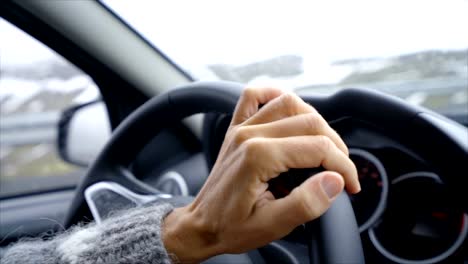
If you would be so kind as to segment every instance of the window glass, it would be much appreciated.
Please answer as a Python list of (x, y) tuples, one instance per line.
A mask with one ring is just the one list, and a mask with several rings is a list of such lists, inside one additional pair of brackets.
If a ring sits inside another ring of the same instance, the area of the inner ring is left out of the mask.
[(90, 77), (49, 48), (4, 20), (0, 18), (0, 49), (1, 53), (0, 106), (0, 197), (59, 188), (74, 186), (83, 173), (85, 169), (68, 164), (59, 157), (57, 150), (57, 125), (62, 111), (72, 106), (95, 100), (100, 96), (98, 89)]
[(126, 0), (101, 0), (151, 42), (198, 80), (225, 80), (262, 85), (266, 84), (308, 92), (328, 94), (344, 88), (355, 87), (374, 89), (398, 96), (413, 104), (426, 106), (441, 113), (468, 115), (468, 93), (466, 88), (468, 81), (468, 40), (466, 33), (468, 1), (464, 0), (429, 1), (425, 0), (400, 0), (384, 1), (364, 0), (342, 1), (338, 0), (318, 1), (257, 1), (241, 0), (228, 2), (213, 0), (187, 1), (178, 0), (168, 1), (142, 1), (137, 4)]

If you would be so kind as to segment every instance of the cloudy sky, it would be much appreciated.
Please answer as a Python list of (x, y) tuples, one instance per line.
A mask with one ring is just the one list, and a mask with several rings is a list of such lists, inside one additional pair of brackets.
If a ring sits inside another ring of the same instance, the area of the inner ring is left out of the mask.
[[(247, 0), (227, 1), (211, 0), (189, 1), (176, 0), (166, 1), (158, 0), (152, 1), (104, 0), (108, 5), (158, 47), (182, 66), (195, 71), (207, 65), (216, 63), (241, 64), (285, 54), (297, 54), (303, 56), (305, 70), (324, 75), (331, 62), (344, 59), (368, 57), (383, 57), (424, 50), (435, 49), (447, 50), (468, 48), (468, 38), (466, 34), (466, 25), (468, 25), (468, 0), (445, 0), (433, 1), (403, 0), (381, 1), (372, 0), (334, 1), (255, 1)], [(4, 65), (28, 63), (50, 57), (51, 51), (36, 43), (0, 18), (0, 63)]]
[(279, 54), (296, 53), (319, 60), (330, 61), (348, 58), (383, 56), (387, 56), (429, 49), (459, 49), (468, 47), (468, 38), (466, 34), (466, 25), (468, 25), (468, 0), (447, 0), (431, 1), (403, 0), (381, 1), (372, 0), (334, 1), (254, 1), (248, 0), (226, 1), (212, 0), (190, 1), (147, 1), (105, 0), (106, 3), (164, 51), (179, 61), (189, 64), (194, 63), (245, 63), (256, 59), (272, 57)]

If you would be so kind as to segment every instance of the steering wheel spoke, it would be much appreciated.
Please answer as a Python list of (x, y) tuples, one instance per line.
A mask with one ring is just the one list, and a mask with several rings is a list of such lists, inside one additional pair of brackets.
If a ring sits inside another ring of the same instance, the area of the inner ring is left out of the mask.
[(94, 184), (86, 188), (84, 193), (86, 202), (90, 209), (94, 220), (99, 224), (104, 219), (111, 215), (112, 212), (125, 209), (141, 206), (147, 203), (153, 202), (159, 199), (167, 199), (172, 197), (171, 195), (162, 193), (156, 194), (144, 195), (133, 192), (125, 187), (115, 182), (103, 181)]

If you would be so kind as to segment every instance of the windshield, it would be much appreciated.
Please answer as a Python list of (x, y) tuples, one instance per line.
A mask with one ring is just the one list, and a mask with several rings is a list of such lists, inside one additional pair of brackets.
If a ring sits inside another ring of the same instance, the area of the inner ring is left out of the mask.
[(229, 80), (256, 85), (265, 84), (288, 88), (303, 92), (331, 93), (339, 89), (350, 87), (373, 88), (399, 96), (414, 104), (423, 105), (446, 114), (468, 114), (468, 39), (466, 33), (468, 2), (463, 0), (425, 1), (262, 1), (140, 1), (136, 4), (126, 0), (105, 0), (105, 4), (196, 79), (201, 80)]

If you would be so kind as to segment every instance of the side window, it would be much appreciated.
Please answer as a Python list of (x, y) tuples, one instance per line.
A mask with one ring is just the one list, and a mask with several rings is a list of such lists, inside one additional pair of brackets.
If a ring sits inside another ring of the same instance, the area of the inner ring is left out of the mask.
[(99, 99), (100, 95), (97, 87), (93, 82), (91, 78), (51, 49), (4, 20), (0, 18), (0, 157), (0, 198), (34, 192), (74, 186), (84, 173), (84, 169), (67, 163), (59, 157), (57, 149), (57, 132), (58, 122), (62, 112), (72, 106)]

